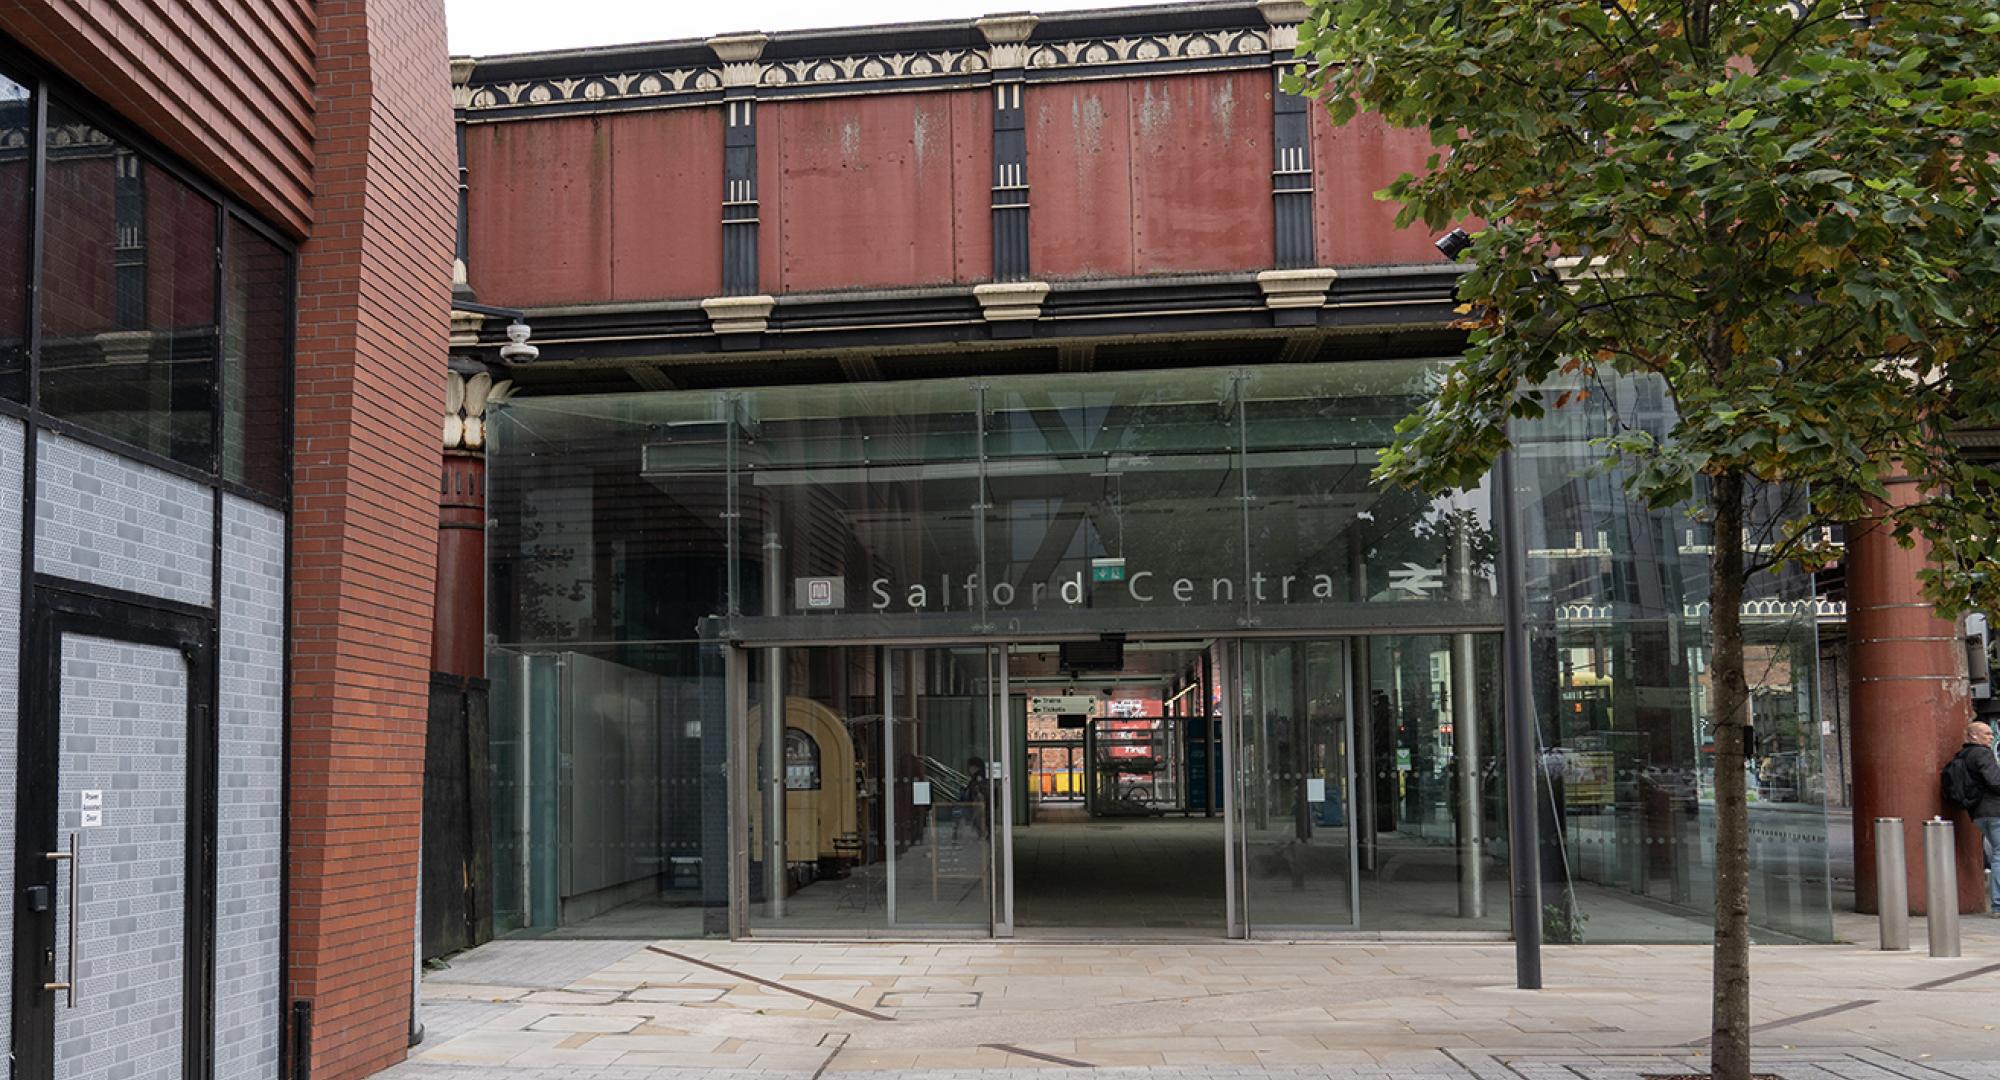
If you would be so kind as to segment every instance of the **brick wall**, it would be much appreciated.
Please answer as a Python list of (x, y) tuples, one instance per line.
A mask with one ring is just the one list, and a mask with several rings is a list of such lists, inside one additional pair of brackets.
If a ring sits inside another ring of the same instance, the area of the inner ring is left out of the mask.
[(442, 0), (326, 0), (318, 4), (319, 36), (314, 231), (301, 253), (295, 428), (291, 942), (289, 999), (314, 1002), (313, 1080), (359, 1077), (401, 1059), (407, 1047), (438, 494), (439, 439), (455, 219), (455, 160)]
[(0, 0), (0, 32), (11, 36), (166, 145), (295, 233), (306, 231), (311, 203), (314, 56), (313, 4), (308, 0), (276, 0), (248, 5), (237, 0), (181, 0), (172, 4), (105, 3), (100, 0)]

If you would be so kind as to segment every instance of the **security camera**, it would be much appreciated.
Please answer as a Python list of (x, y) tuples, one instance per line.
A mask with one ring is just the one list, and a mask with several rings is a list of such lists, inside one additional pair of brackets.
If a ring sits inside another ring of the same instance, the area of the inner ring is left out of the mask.
[(1434, 241), (1434, 246), (1445, 258), (1455, 261), (1461, 254), (1472, 246), (1473, 239), (1463, 228), (1454, 228)]
[(532, 331), (529, 325), (523, 321), (517, 319), (507, 326), (506, 331), (509, 343), (500, 347), (499, 354), (502, 360), (511, 363), (524, 363), (533, 361), (539, 357), (539, 349), (527, 343)]

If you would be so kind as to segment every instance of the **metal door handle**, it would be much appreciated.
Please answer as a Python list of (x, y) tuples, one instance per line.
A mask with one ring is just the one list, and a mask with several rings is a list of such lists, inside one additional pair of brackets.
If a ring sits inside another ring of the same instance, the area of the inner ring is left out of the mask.
[(69, 878), (67, 893), (68, 916), (66, 968), (66, 981), (44, 983), (45, 992), (59, 990), (66, 992), (66, 1006), (72, 1008), (76, 1006), (77, 958), (77, 928), (79, 869), (80, 860), (78, 852), (79, 834), (73, 831), (69, 838), (68, 850), (45, 853), (48, 861), (64, 861), (68, 862)]

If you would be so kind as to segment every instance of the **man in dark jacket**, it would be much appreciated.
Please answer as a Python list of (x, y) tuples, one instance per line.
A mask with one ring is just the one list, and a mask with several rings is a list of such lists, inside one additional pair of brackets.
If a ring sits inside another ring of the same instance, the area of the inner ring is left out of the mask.
[(1993, 749), (1994, 733), (1989, 724), (1975, 721), (1968, 724), (1965, 731), (1965, 742), (1960, 751), (1983, 791), (1978, 801), (1971, 809), (1970, 814), (1976, 827), (1984, 838), (1992, 917), (2000, 918), (2000, 865), (1995, 865), (2000, 859), (2000, 760)]

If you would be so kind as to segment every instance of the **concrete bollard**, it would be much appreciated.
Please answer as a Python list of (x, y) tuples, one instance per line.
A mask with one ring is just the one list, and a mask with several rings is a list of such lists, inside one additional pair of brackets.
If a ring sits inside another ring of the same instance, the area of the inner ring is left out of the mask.
[(1884, 951), (1901, 951), (1909, 949), (1909, 916), (1904, 828), (1902, 818), (1887, 817), (1875, 819), (1875, 852), (1878, 892), (1878, 906), (1880, 934), (1880, 949)]
[(1956, 854), (1953, 822), (1934, 817), (1924, 825), (1927, 903), (1930, 955), (1935, 958), (1954, 958), (1960, 956), (1960, 941), (1956, 873)]

